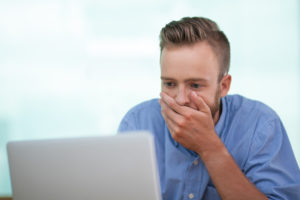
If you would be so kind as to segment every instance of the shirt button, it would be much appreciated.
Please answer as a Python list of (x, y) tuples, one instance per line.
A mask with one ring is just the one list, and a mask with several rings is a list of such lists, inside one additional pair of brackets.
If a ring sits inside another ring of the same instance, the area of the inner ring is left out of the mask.
[(192, 193), (191, 193), (188, 195), (189, 199), (193, 199), (194, 198), (194, 194)]
[(196, 159), (193, 163), (195, 166), (198, 165), (199, 161), (197, 160)]

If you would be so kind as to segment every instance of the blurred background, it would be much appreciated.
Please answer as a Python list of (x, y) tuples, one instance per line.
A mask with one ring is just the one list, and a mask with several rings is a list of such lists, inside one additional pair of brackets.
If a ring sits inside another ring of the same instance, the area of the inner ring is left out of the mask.
[(11, 195), (6, 149), (6, 142), (12, 140), (105, 135), (111, 135), (116, 133), (120, 120), (129, 109), (139, 102), (159, 96), (160, 88), (159, 53), (158, 37), (160, 29), (171, 20), (177, 20), (185, 16), (203, 16), (215, 20), (224, 31), (230, 40), (232, 49), (231, 73), (233, 78), (231, 94), (239, 93), (250, 98), (262, 101), (270, 106), (279, 114), (286, 128), (298, 162), (300, 163), (300, 52), (300, 5), (298, 0), (246, 0), (242, 1), (234, 0), (221, 1), (175, 0), (46, 0), (39, 1), (33, 0), (1, 0), (0, 5), (0, 196)]

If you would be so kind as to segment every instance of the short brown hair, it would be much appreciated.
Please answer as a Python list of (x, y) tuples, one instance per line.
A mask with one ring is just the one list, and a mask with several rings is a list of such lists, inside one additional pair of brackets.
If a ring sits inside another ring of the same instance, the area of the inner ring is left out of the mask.
[(220, 65), (219, 80), (220, 81), (224, 75), (228, 73), (229, 69), (230, 61), (230, 45), (228, 40), (226, 36), (219, 28), (217, 24), (213, 21), (207, 18), (199, 17), (185, 17), (178, 21), (172, 21), (163, 28), (160, 33), (160, 51), (162, 52), (163, 48), (170, 45), (180, 46), (183, 45), (189, 45), (194, 44), (200, 41), (207, 41), (212, 48), (214, 52), (218, 59)]

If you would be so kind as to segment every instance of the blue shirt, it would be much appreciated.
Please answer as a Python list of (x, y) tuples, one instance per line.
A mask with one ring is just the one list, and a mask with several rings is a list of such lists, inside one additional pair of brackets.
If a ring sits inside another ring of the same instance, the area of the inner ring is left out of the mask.
[[(300, 199), (300, 171), (296, 161), (287, 135), (282, 123), (276, 113), (271, 109), (262, 103), (256, 101), (250, 100), (238, 95), (229, 95), (221, 99), (222, 107), (222, 111), (219, 120), (215, 126), (215, 130), (242, 171), (257, 188), (271, 199), (286, 199), (293, 200)], [(163, 199), (173, 200), (190, 199), (220, 199), (218, 194), (201, 159), (196, 153), (185, 148), (175, 141), (173, 139), (161, 114), (161, 108), (157, 98), (140, 104), (131, 109), (124, 117), (119, 127), (119, 132), (139, 130), (145, 130), (149, 131), (154, 135), (162, 195)]]

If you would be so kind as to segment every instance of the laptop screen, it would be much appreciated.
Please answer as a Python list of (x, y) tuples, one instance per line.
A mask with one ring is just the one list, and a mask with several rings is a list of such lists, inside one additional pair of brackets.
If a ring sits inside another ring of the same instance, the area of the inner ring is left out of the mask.
[(153, 136), (147, 132), (136, 133), (111, 136), (83, 138), (55, 139), (46, 140), (24, 141), (9, 142), (7, 145), (10, 171), (14, 200), (45, 200), (62, 199), (66, 200), (87, 199), (91, 200), (106, 199), (112, 200), (117, 199), (145, 199), (157, 200), (161, 198), (155, 153)]

